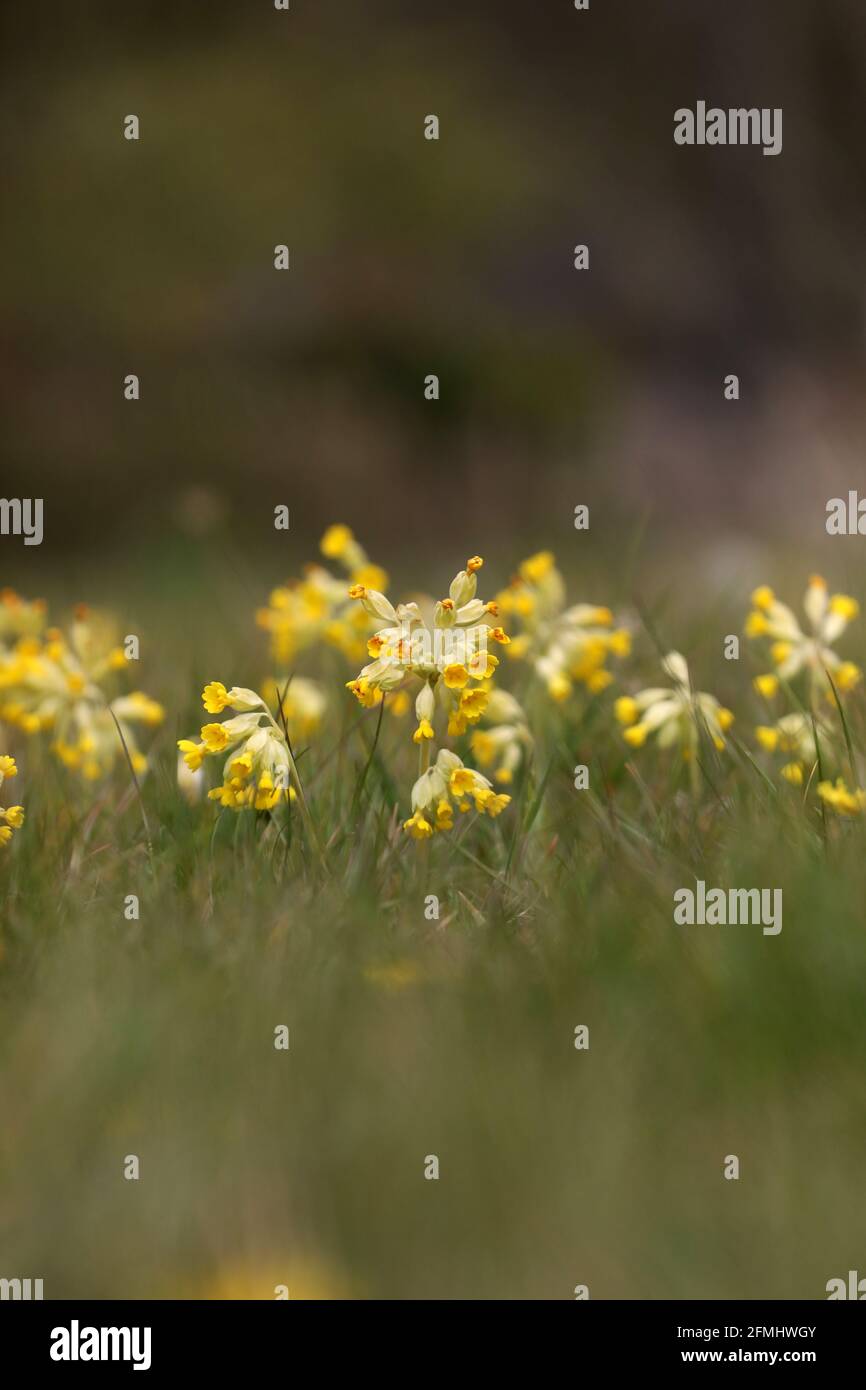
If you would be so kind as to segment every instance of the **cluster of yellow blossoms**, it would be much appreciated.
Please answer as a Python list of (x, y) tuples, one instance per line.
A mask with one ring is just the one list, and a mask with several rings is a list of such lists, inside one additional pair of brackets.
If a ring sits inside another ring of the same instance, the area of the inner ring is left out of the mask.
[[(11, 840), (14, 829), (20, 828), (24, 821), (24, 811), (22, 806), (17, 805), (5, 807), (0, 807), (0, 846), (4, 846)], [(14, 758), (4, 754), (0, 756), (0, 788), (7, 779), (17, 776), (18, 770)]]
[[(490, 647), (527, 660), (551, 698), (562, 703), (580, 687), (594, 696), (615, 679), (609, 664), (630, 654), (631, 636), (607, 607), (583, 603), (567, 606), (564, 580), (548, 550), (529, 557), (494, 602), (477, 597), (482, 558), (474, 555), (451, 581), (447, 597), (393, 604), (386, 595), (387, 575), (371, 563), (347, 525), (333, 525), (320, 541), (323, 555), (343, 567), (343, 579), (314, 564), (301, 580), (275, 590), (257, 620), (271, 635), (271, 654), (279, 667), (315, 646), (330, 645), (351, 661), (369, 658), (347, 685), (363, 708), (408, 709), (414, 697), (419, 767), (404, 830), (418, 841), (453, 828), (455, 810), (498, 817), (511, 799), (492, 785), (508, 786), (533, 748), (529, 720), (515, 695), (497, 686), (499, 660)], [(87, 779), (103, 778), (128, 753), (136, 773), (147, 767), (135, 737), (135, 726), (159, 724), (164, 709), (144, 693), (117, 694), (114, 682), (129, 657), (106, 620), (80, 607), (66, 632), (46, 626), (45, 605), (0, 592), (0, 720), (31, 735), (50, 731), (55, 756)], [(835, 645), (859, 611), (857, 601), (812, 577), (803, 602), (806, 625), (765, 585), (754, 591), (745, 630), (750, 639), (765, 640), (773, 670), (757, 676), (753, 686), (768, 706), (784, 695), (788, 706), (754, 730), (759, 749), (780, 759), (779, 775), (793, 786), (813, 784), (824, 806), (848, 817), (866, 812), (866, 791), (849, 788), (840, 770), (843, 749), (833, 706), (861, 680), (860, 668), (836, 654)], [(225, 808), (268, 812), (294, 798), (309, 817), (294, 761), (295, 747), (315, 736), (325, 720), (329, 697), (315, 678), (294, 674), (255, 690), (211, 681), (201, 696), (208, 715), (231, 715), (202, 725), (199, 738), (179, 740), (185, 792), (210, 756), (222, 759), (221, 781), (207, 794)], [(722, 751), (735, 717), (714, 695), (694, 688), (685, 656), (672, 650), (660, 662), (668, 683), (621, 694), (612, 707), (630, 748), (676, 749), (695, 764), (704, 738)], [(21, 806), (0, 808), (0, 844), (24, 821)], [(465, 737), (477, 770), (443, 742)], [(12, 756), (0, 755), (0, 784), (18, 771)], [(511, 638), (497, 620), (504, 614), (518, 631)]]
[(830, 695), (825, 673), (830, 673), (837, 690), (848, 691), (860, 680), (862, 673), (854, 663), (842, 660), (835, 652), (832, 645), (843, 633), (851, 620), (858, 616), (859, 606), (856, 600), (844, 594), (829, 595), (826, 581), (820, 576), (812, 575), (802, 604), (810, 630), (804, 633), (792, 610), (778, 599), (771, 588), (762, 585), (752, 593), (753, 608), (746, 621), (747, 637), (770, 639), (769, 655), (776, 671), (756, 677), (755, 684), (760, 694), (770, 699), (777, 693), (780, 682), (788, 682), (804, 671), (808, 673), (811, 695)]
[(435, 764), (423, 771), (413, 786), (411, 800), (413, 814), (404, 824), (404, 829), (415, 839), (422, 840), (430, 838), (435, 831), (447, 831), (453, 828), (453, 807), (455, 803), (461, 813), (474, 808), (477, 812), (497, 817), (511, 801), (510, 795), (494, 793), (489, 779), (465, 765), (455, 753), (445, 748), (439, 750)]
[(203, 689), (202, 698), (205, 711), (210, 714), (222, 714), (227, 708), (236, 711), (234, 717), (218, 722), (209, 722), (201, 727), (200, 740), (182, 739), (177, 742), (187, 768), (196, 773), (207, 756), (227, 755), (223, 767), (221, 784), (208, 792), (209, 798), (218, 801), (221, 806), (237, 811), (248, 809), (270, 812), (279, 804), (295, 797), (293, 758), (284, 732), (271, 714), (262, 697), (252, 690), (241, 687), (226, 688), (221, 682), (211, 682)]
[(452, 795), (462, 810), (472, 809), (496, 817), (511, 799), (494, 793), (488, 778), (466, 767), (454, 753), (442, 748), (433, 767), (429, 766), (437, 709), (447, 720), (448, 737), (460, 737), (486, 713), (491, 696), (490, 682), (500, 662), (488, 648), (488, 640), (506, 647), (510, 640), (503, 628), (488, 621), (499, 616), (498, 604), (477, 598), (477, 576), (484, 560), (474, 555), (450, 583), (448, 596), (434, 603), (402, 603), (394, 606), (383, 592), (358, 583), (348, 591), (370, 617), (382, 624), (368, 639), (367, 652), (372, 659), (347, 686), (366, 709), (381, 703), (385, 695), (410, 685), (418, 685), (415, 701), (416, 725), (412, 740), (421, 747), (421, 772), (412, 794), (413, 815), (403, 826), (417, 840), (453, 827)]
[(544, 681), (551, 696), (558, 701), (567, 700), (576, 683), (582, 684), (591, 694), (604, 690), (614, 679), (606, 664), (610, 656), (627, 657), (632, 649), (629, 629), (613, 627), (613, 615), (608, 607), (584, 603), (566, 607), (565, 584), (551, 552), (542, 551), (524, 560), (510, 585), (496, 597), (503, 617), (515, 620), (521, 632), (513, 639), (509, 655), (515, 658), (530, 656), (537, 675)]
[(366, 638), (372, 627), (367, 615), (348, 598), (346, 580), (355, 585), (366, 585), (373, 589), (385, 589), (389, 579), (384, 570), (370, 561), (348, 526), (336, 523), (327, 529), (319, 545), (323, 556), (340, 564), (345, 576), (336, 576), (319, 563), (306, 566), (303, 578), (289, 581), (271, 591), (267, 606), (260, 609), (256, 616), (257, 624), (270, 634), (272, 655), (278, 666), (284, 669), (300, 653), (320, 642), (333, 646), (352, 662), (363, 658)]
[(135, 731), (136, 725), (155, 726), (165, 718), (162, 706), (141, 691), (112, 696), (117, 674), (128, 668), (126, 652), (118, 643), (109, 621), (80, 605), (66, 633), (57, 628), (44, 628), (45, 605), (23, 602), (6, 590), (1, 603), (3, 645), (0, 649), (0, 720), (29, 734), (51, 733), (53, 751), (63, 764), (91, 782), (106, 777), (127, 752), (137, 774), (145, 773), (148, 762), (139, 749)]
[[(769, 703), (784, 689), (798, 707), (780, 715), (773, 724), (760, 724), (754, 732), (761, 750), (785, 757), (779, 774), (792, 785), (800, 786), (828, 761), (839, 763), (839, 740), (826, 711), (828, 705), (858, 684), (862, 673), (855, 663), (841, 659), (832, 647), (859, 612), (857, 601), (845, 594), (829, 595), (826, 582), (820, 576), (811, 576), (803, 603), (809, 631), (804, 631), (792, 610), (765, 585), (755, 590), (745, 628), (747, 637), (770, 639), (769, 656), (776, 670), (756, 676), (753, 687)], [(676, 681), (673, 688), (650, 688), (615, 701), (615, 715), (625, 726), (624, 737), (633, 747), (641, 747), (652, 733), (661, 748), (679, 744), (687, 757), (694, 756), (702, 731), (708, 733), (718, 749), (724, 748), (724, 735), (735, 717), (711, 695), (692, 692), (687, 663), (679, 653), (670, 653), (662, 663), (664, 671)], [(858, 789), (850, 791), (841, 775), (834, 781), (824, 778), (817, 783), (817, 793), (824, 803), (841, 814), (856, 815), (866, 809), (866, 794)], [(789, 683), (806, 675), (805, 704), (800, 704)]]
[(688, 757), (695, 755), (702, 733), (707, 732), (718, 750), (725, 747), (724, 734), (734, 721), (734, 715), (711, 694), (693, 691), (687, 662), (679, 652), (672, 652), (662, 659), (662, 670), (674, 682), (671, 687), (649, 687), (635, 695), (620, 697), (615, 703), (615, 713), (618, 720), (625, 725), (624, 738), (633, 747), (641, 747), (650, 735), (654, 735), (657, 745), (663, 749), (678, 744)]

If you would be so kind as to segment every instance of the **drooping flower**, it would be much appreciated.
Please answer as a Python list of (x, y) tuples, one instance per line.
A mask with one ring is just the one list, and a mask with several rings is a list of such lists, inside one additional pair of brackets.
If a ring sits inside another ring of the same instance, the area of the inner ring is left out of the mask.
[(448, 749), (440, 749), (434, 764), (423, 772), (414, 784), (411, 797), (412, 816), (404, 822), (404, 830), (414, 838), (420, 840), (428, 839), (437, 831), (447, 831), (453, 828), (454, 805), (463, 813), (474, 808), (478, 813), (496, 817), (510, 804), (510, 796), (496, 793), (486, 777), (465, 765), (459, 757)]
[(227, 688), (220, 682), (210, 682), (203, 691), (202, 699), (205, 710), (210, 713), (221, 713), (230, 708), (237, 713), (220, 723), (210, 722), (201, 727), (200, 740), (182, 739), (177, 742), (189, 772), (196, 773), (209, 756), (228, 754), (222, 768), (222, 783), (208, 792), (209, 798), (218, 801), (221, 806), (237, 811), (248, 809), (267, 811), (295, 796), (293, 761), (284, 733), (261, 697), (253, 690), (242, 687)]
[(662, 661), (662, 669), (674, 682), (672, 687), (647, 688), (632, 696), (623, 696), (614, 703), (615, 716), (624, 727), (623, 737), (633, 747), (641, 747), (652, 734), (660, 748), (679, 745), (688, 757), (697, 751), (702, 734), (708, 733), (717, 749), (725, 747), (724, 734), (733, 722), (734, 715), (711, 694), (693, 691), (687, 663), (679, 652), (671, 652)]
[(350, 661), (363, 659), (366, 639), (372, 626), (368, 616), (347, 598), (346, 577), (353, 583), (384, 590), (389, 578), (383, 569), (372, 563), (348, 527), (339, 523), (328, 528), (319, 544), (322, 555), (342, 566), (345, 576), (336, 576), (320, 564), (306, 565), (302, 579), (292, 580), (272, 590), (267, 606), (260, 609), (256, 616), (257, 624), (270, 633), (272, 655), (279, 666), (285, 668), (301, 652), (321, 642), (336, 648)]
[(514, 620), (520, 629), (509, 650), (509, 656), (528, 658), (553, 699), (564, 702), (578, 683), (591, 693), (599, 693), (614, 679), (606, 663), (611, 656), (626, 657), (631, 649), (630, 632), (624, 628), (614, 628), (613, 614), (607, 606), (582, 603), (566, 607), (565, 584), (551, 552), (542, 551), (524, 560), (511, 584), (496, 597), (502, 614)]
[(826, 580), (813, 574), (802, 603), (809, 630), (804, 632), (793, 611), (779, 600), (768, 586), (761, 586), (752, 593), (752, 609), (747, 618), (745, 632), (751, 638), (766, 639), (770, 642), (769, 654), (775, 670), (755, 678), (756, 689), (768, 700), (776, 694), (780, 680), (791, 681), (802, 672), (808, 673), (812, 695), (824, 694), (833, 699), (824, 673), (828, 670), (838, 691), (849, 691), (861, 678), (861, 671), (853, 662), (845, 661), (833, 650), (833, 645), (860, 611), (856, 599), (840, 593), (829, 595)]

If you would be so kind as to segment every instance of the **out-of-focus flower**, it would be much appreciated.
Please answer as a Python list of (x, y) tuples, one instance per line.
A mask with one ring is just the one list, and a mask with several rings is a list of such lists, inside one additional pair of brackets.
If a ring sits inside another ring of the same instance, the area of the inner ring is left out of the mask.
[(834, 783), (828, 780), (819, 783), (817, 789), (819, 795), (824, 803), (841, 815), (853, 816), (862, 814), (866, 808), (866, 792), (860, 789), (850, 791), (843, 778), (839, 777)]
[(833, 754), (835, 742), (831, 728), (824, 720), (816, 718), (813, 725), (812, 716), (802, 711), (794, 711), (785, 715), (772, 725), (757, 726), (754, 737), (766, 752), (782, 754), (786, 760), (780, 769), (780, 775), (793, 785), (802, 785), (806, 772), (816, 764), (818, 753), (815, 742), (817, 736), (822, 758)]
[[(24, 811), (22, 806), (17, 805), (6, 807), (0, 807), (0, 846), (5, 846), (12, 838), (14, 830), (20, 828), (24, 822)], [(0, 756), (0, 788), (6, 780), (17, 776), (18, 769), (13, 757), (4, 754)]]
[(38, 638), (44, 630), (46, 618), (46, 603), (42, 600), (25, 600), (11, 588), (5, 588), (0, 593), (0, 665), (6, 659), (15, 643), (24, 638)]
[(287, 686), (275, 680), (268, 681), (263, 688), (263, 696), (269, 706), (278, 710), (288, 729), (289, 736), (293, 744), (309, 739), (319, 731), (327, 708), (327, 697), (321, 684), (307, 677), (293, 676)]
[(592, 693), (597, 693), (611, 683), (613, 677), (606, 664), (610, 656), (627, 657), (631, 648), (630, 634), (626, 628), (613, 628), (613, 614), (608, 607), (584, 603), (566, 607), (565, 585), (551, 552), (542, 551), (524, 560), (511, 584), (496, 597), (503, 616), (514, 619), (520, 629), (507, 654), (513, 657), (528, 657), (554, 700), (562, 701), (568, 698), (577, 683)]
[(197, 1299), (224, 1301), (271, 1301), (276, 1299), (326, 1301), (352, 1298), (354, 1290), (345, 1275), (329, 1262), (316, 1256), (288, 1256), (284, 1258), (269, 1253), (254, 1261), (235, 1261), (222, 1266), (210, 1280), (192, 1290), (191, 1296)]
[(724, 734), (733, 722), (734, 716), (713, 695), (692, 690), (687, 662), (680, 653), (671, 652), (662, 660), (662, 669), (674, 682), (672, 687), (647, 688), (632, 696), (624, 696), (615, 701), (615, 716), (625, 726), (623, 737), (633, 747), (641, 747), (652, 734), (660, 748), (680, 745), (687, 756), (693, 755), (697, 750), (702, 732), (708, 732), (717, 749), (725, 747)]
[(367, 614), (351, 601), (347, 593), (346, 578), (354, 585), (365, 585), (375, 589), (387, 588), (388, 576), (379, 566), (371, 563), (349, 528), (341, 523), (328, 528), (320, 543), (321, 554), (343, 567), (346, 576), (336, 576), (320, 564), (308, 564), (301, 579), (290, 581), (272, 591), (267, 606), (260, 609), (256, 616), (257, 624), (270, 633), (272, 655), (279, 666), (285, 667), (301, 652), (319, 643), (333, 646), (352, 662), (363, 659), (366, 640), (372, 625)]
[(108, 775), (119, 761), (125, 761), (124, 742), (136, 774), (144, 774), (148, 762), (138, 748), (135, 726), (157, 726), (164, 718), (163, 706), (141, 691), (112, 697), (110, 692), (118, 674), (129, 667), (122, 647), (117, 644), (111, 622), (80, 606), (67, 635), (55, 627), (46, 631), (43, 640), (33, 637), (20, 639), (0, 668), (0, 718), (30, 734), (51, 730), (53, 751), (63, 764), (92, 782)]
[(769, 639), (769, 654), (776, 671), (755, 677), (755, 687), (768, 700), (775, 695), (780, 680), (790, 681), (803, 671), (808, 672), (813, 696), (822, 692), (832, 699), (825, 675), (828, 670), (838, 690), (849, 691), (861, 678), (861, 670), (852, 662), (842, 660), (833, 649), (833, 645), (844, 632), (849, 622), (858, 616), (859, 606), (856, 600), (844, 594), (829, 595), (826, 580), (814, 574), (810, 579), (802, 605), (810, 630), (805, 633), (792, 610), (777, 599), (772, 589), (762, 585), (752, 593), (752, 609), (747, 618), (745, 630), (748, 637)]
[(533, 742), (524, 710), (515, 697), (506, 691), (497, 688), (489, 691), (487, 703), (482, 719), (483, 727), (474, 730), (470, 738), (470, 746), (475, 759), (482, 769), (494, 768), (493, 777), (496, 782), (506, 785), (512, 782), (515, 774)]

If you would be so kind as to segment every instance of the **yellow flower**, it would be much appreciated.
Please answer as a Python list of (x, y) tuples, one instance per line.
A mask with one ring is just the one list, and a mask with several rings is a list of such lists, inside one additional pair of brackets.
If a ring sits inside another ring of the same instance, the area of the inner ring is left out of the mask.
[(465, 666), (459, 663), (451, 663), (444, 668), (443, 675), (443, 679), (446, 686), (450, 689), (462, 689), (468, 682), (469, 678), (469, 674)]
[(0, 755), (0, 777), (4, 778), (8, 778), (16, 776), (18, 771), (14, 758), (8, 755)]
[(20, 828), (24, 822), (24, 811), (22, 806), (11, 806), (0, 812), (8, 825), (14, 828)]
[(201, 767), (205, 756), (208, 750), (204, 742), (197, 742), (187, 739), (177, 740), (177, 746), (183, 754), (183, 760), (189, 770), (195, 772)]
[(791, 762), (784, 765), (780, 770), (780, 775), (793, 785), (801, 785), (803, 781), (803, 769), (799, 763)]
[(853, 792), (849, 791), (844, 779), (840, 777), (834, 783), (830, 781), (823, 781), (819, 783), (817, 789), (819, 795), (825, 803), (841, 814), (848, 815), (860, 815), (866, 807), (866, 792), (858, 789)]
[(633, 724), (637, 720), (639, 713), (639, 707), (636, 701), (632, 697), (626, 696), (621, 696), (614, 703), (614, 711), (616, 719), (623, 725)]
[(779, 685), (779, 681), (777, 676), (773, 674), (764, 674), (754, 678), (753, 684), (758, 693), (762, 695), (765, 699), (772, 699), (778, 691)]
[(624, 730), (624, 738), (630, 745), (637, 748), (643, 746), (650, 731), (646, 725), (638, 723)]
[(554, 565), (554, 555), (549, 551), (542, 551), (524, 560), (519, 568), (520, 577), (528, 584), (538, 584), (549, 574)]
[(417, 745), (423, 740), (429, 740), (433, 738), (434, 732), (430, 723), (426, 718), (421, 720), (413, 735), (413, 740)]
[(220, 682), (214, 681), (205, 686), (202, 695), (203, 706), (206, 712), (213, 714), (222, 713), (229, 703), (228, 694), (225, 686)]
[(418, 840), (429, 839), (433, 834), (433, 828), (430, 824), (419, 811), (415, 811), (412, 817), (407, 820), (403, 823), (403, 828), (414, 838)]
[(470, 722), (474, 722), (482, 716), (488, 703), (488, 695), (486, 691), (477, 688), (470, 690), (466, 690), (462, 692), (459, 705), (459, 715)]
[(774, 751), (778, 745), (779, 739), (779, 732), (774, 728), (766, 726), (760, 726), (755, 729), (755, 734), (758, 741), (767, 751)]
[(344, 553), (354, 539), (353, 533), (348, 526), (341, 524), (333, 524), (325, 532), (320, 543), (320, 549), (325, 558), (339, 559)]
[(224, 724), (212, 723), (203, 726), (200, 731), (202, 740), (208, 753), (214, 753), (224, 750), (229, 740)]
[(751, 596), (751, 601), (756, 608), (764, 610), (769, 610), (774, 601), (775, 597), (773, 590), (768, 586), (764, 585), (755, 589)]

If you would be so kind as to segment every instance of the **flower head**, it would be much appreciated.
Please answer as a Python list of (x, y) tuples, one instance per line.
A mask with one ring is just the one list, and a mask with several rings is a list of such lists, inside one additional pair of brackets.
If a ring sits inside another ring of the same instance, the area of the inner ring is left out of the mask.
[(859, 606), (856, 600), (841, 593), (829, 594), (826, 580), (814, 574), (810, 579), (803, 601), (803, 608), (807, 624), (805, 631), (792, 610), (779, 600), (768, 586), (761, 586), (752, 593), (752, 610), (748, 616), (745, 629), (748, 637), (767, 640), (774, 672), (756, 678), (755, 686), (765, 698), (772, 698), (778, 687), (779, 680), (790, 681), (804, 671), (808, 673), (814, 691), (823, 691), (832, 699), (824, 673), (828, 670), (837, 689), (847, 691), (861, 678), (861, 672), (854, 663), (842, 660), (833, 649), (833, 644), (841, 637), (849, 623), (858, 616)]
[(509, 653), (512, 657), (529, 657), (552, 698), (560, 703), (568, 698), (577, 683), (593, 694), (602, 690), (614, 679), (606, 664), (609, 658), (627, 656), (630, 650), (630, 634), (626, 628), (614, 628), (612, 611), (605, 606), (583, 603), (566, 607), (565, 585), (551, 552), (542, 551), (524, 560), (511, 584), (496, 597), (501, 613), (515, 620), (521, 631), (512, 641)]
[(52, 749), (61, 762), (91, 782), (107, 776), (118, 762), (125, 763), (127, 752), (137, 775), (146, 771), (147, 761), (138, 748), (136, 726), (156, 727), (164, 718), (163, 706), (142, 691), (116, 695), (118, 673), (129, 667), (123, 647), (119, 646), (111, 623), (104, 617), (80, 606), (67, 632), (51, 627), (40, 637), (23, 637), (0, 664), (0, 718), (32, 735), (49, 730), (53, 736)]
[(646, 688), (633, 696), (622, 697), (616, 701), (614, 708), (617, 719), (624, 725), (624, 739), (633, 747), (640, 747), (652, 736), (661, 749), (679, 744), (688, 756), (697, 749), (702, 732), (707, 732), (719, 750), (725, 746), (724, 734), (733, 722), (733, 715), (713, 695), (692, 690), (687, 662), (680, 653), (671, 652), (662, 660), (662, 670), (674, 681), (671, 687)]
[(453, 828), (454, 805), (463, 813), (473, 808), (479, 813), (496, 817), (507, 807), (511, 798), (507, 795), (495, 793), (489, 780), (474, 769), (467, 767), (457, 755), (446, 749), (441, 749), (434, 764), (423, 772), (414, 784), (411, 798), (412, 816), (404, 822), (404, 830), (414, 838), (421, 840), (428, 839), (437, 831), (446, 831)]
[(362, 659), (372, 624), (367, 615), (352, 603), (347, 592), (346, 576), (354, 587), (387, 588), (388, 576), (379, 566), (371, 563), (347, 525), (336, 524), (329, 527), (322, 538), (320, 548), (324, 557), (340, 565), (345, 577), (335, 575), (319, 563), (307, 565), (302, 576), (272, 590), (268, 604), (256, 614), (257, 624), (270, 633), (272, 655), (279, 666), (285, 667), (301, 652), (321, 643), (337, 648), (350, 661)]
[[(231, 709), (239, 712), (221, 722), (208, 722), (201, 727), (199, 739), (180, 739), (178, 746), (188, 773), (197, 774), (208, 757), (225, 755), (220, 785), (209, 791), (208, 796), (224, 807), (237, 811), (248, 809), (268, 811), (296, 795), (292, 782), (293, 762), (285, 734), (260, 695), (248, 688), (234, 686), (228, 689), (220, 682), (211, 682), (203, 689), (203, 703), (206, 711)], [(179, 779), (179, 785), (184, 795), (189, 795), (187, 779)]]

